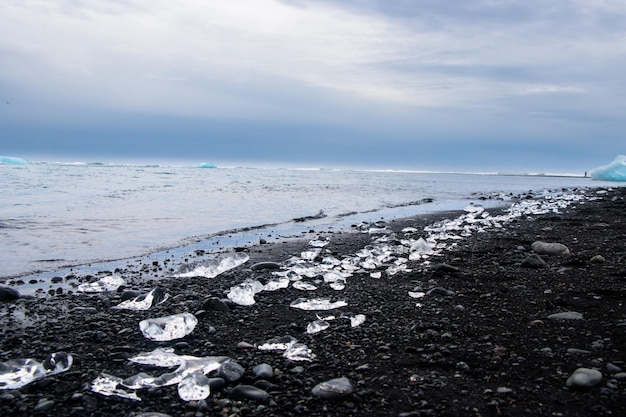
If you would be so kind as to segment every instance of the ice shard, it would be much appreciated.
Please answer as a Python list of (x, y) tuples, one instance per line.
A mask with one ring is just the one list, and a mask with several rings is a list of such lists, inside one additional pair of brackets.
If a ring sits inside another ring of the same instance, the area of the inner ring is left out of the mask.
[(158, 287), (145, 294), (140, 295), (132, 299), (126, 300), (116, 306), (112, 307), (116, 309), (139, 310), (147, 310), (156, 305), (161, 303), (165, 301), (168, 297), (165, 293), (162, 288)]
[(145, 337), (151, 340), (158, 341), (168, 341), (181, 338), (191, 333), (199, 321), (197, 319), (193, 314), (187, 313), (182, 313), (174, 315), (144, 320), (139, 323), (139, 327)]
[(306, 332), (309, 334), (313, 334), (318, 333), (330, 327), (330, 323), (324, 320), (318, 319), (318, 320), (308, 323)]
[(18, 389), (36, 380), (52, 375), (67, 371), (72, 366), (73, 358), (70, 354), (63, 352), (57, 352), (49, 355), (46, 359), (41, 362), (31, 358), (25, 359), (14, 359), (4, 362), (0, 362), (0, 389)]
[(116, 396), (137, 401), (141, 401), (141, 400), (134, 391), (126, 389), (121, 385), (122, 379), (102, 372), (92, 383), (91, 386), (92, 391), (107, 396)]
[(614, 181), (626, 181), (626, 155), (618, 155), (612, 162), (606, 165), (602, 166), (592, 169), (590, 173), (591, 177), (595, 180)]
[(248, 279), (242, 283), (232, 287), (226, 297), (234, 303), (239, 305), (248, 306), (252, 305), (256, 303), (254, 296), (258, 293), (264, 290), (264, 286), (260, 281)]
[(121, 277), (115, 275), (111, 275), (102, 278), (96, 282), (80, 284), (77, 288), (77, 292), (88, 293), (98, 293), (117, 290), (121, 286), (125, 284), (125, 280)]
[(341, 301), (332, 302), (328, 299), (310, 299), (298, 298), (289, 305), (293, 308), (296, 308), (304, 310), (329, 310), (347, 306), (347, 302)]
[(241, 252), (237, 252), (206, 261), (194, 263), (187, 265), (183, 265), (173, 277), (186, 278), (200, 276), (208, 278), (214, 278), (222, 273), (235, 268), (250, 260), (247, 254)]

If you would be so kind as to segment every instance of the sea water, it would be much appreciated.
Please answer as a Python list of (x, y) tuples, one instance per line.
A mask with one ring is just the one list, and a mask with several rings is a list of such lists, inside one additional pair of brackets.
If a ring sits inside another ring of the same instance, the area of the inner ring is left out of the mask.
[(35, 163), (28, 165), (0, 165), (0, 248), (0, 278), (16, 277), (73, 266), (131, 258), (151, 253), (190, 246), (209, 248), (219, 242), (220, 247), (256, 243), (262, 238), (296, 235), (312, 228), (342, 229), (361, 221), (372, 221), (444, 210), (463, 209), (470, 201), (482, 204), (504, 204), (512, 196), (532, 190), (539, 193), (557, 192), (565, 188), (581, 188), (616, 184), (593, 181), (587, 178), (566, 176), (523, 176), (395, 171), (255, 168), (238, 167), (209, 169), (182, 166)]

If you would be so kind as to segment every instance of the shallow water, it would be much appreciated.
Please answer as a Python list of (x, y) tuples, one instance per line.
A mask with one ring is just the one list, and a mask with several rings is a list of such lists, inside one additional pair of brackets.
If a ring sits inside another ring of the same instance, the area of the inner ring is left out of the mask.
[[(573, 177), (512, 176), (381, 171), (235, 168), (202, 169), (180, 166), (155, 166), (68, 164), (43, 163), (23, 166), (0, 165), (0, 187), (3, 197), (0, 203), (0, 244), (3, 249), (0, 277), (24, 276), (39, 271), (52, 271), (62, 267), (129, 258), (206, 241), (206, 247), (248, 244), (266, 236), (294, 235), (313, 227), (341, 228), (358, 221), (407, 216), (432, 211), (464, 208), (469, 201), (482, 202), (481, 196), (497, 197), (495, 201), (528, 191), (557, 190), (567, 187), (588, 187), (614, 184)], [(315, 217), (321, 209), (326, 217), (305, 222), (292, 222), (297, 218)], [(243, 228), (255, 228), (239, 234), (225, 232)]]

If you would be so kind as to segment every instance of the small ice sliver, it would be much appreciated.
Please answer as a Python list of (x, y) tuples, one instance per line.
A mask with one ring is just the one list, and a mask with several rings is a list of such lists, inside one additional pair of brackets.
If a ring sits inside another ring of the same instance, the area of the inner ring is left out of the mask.
[(186, 313), (179, 314), (144, 320), (139, 323), (139, 327), (145, 337), (151, 340), (158, 341), (168, 341), (181, 338), (191, 333), (194, 329), (198, 322), (197, 318), (192, 314)]
[(197, 401), (206, 399), (210, 394), (210, 382), (207, 376), (200, 372), (194, 372), (183, 377), (177, 387), (180, 398), (185, 401)]
[(298, 298), (289, 305), (293, 308), (296, 308), (304, 310), (329, 310), (338, 308), (343, 307), (348, 305), (346, 301), (340, 301), (332, 302), (328, 299), (312, 299)]
[(122, 379), (102, 372), (92, 383), (91, 387), (92, 391), (107, 396), (116, 396), (137, 401), (141, 401), (141, 400), (134, 391), (127, 390), (122, 387)]
[(67, 371), (72, 366), (73, 358), (70, 354), (63, 352), (57, 352), (49, 355), (44, 361), (40, 362), (32, 358), (24, 359), (15, 359), (4, 362), (0, 362), (0, 389), (18, 389), (36, 380), (52, 375)]
[(121, 286), (125, 284), (125, 280), (121, 277), (115, 275), (111, 275), (102, 278), (96, 282), (80, 284), (77, 288), (77, 292), (88, 293), (98, 293), (117, 290)]

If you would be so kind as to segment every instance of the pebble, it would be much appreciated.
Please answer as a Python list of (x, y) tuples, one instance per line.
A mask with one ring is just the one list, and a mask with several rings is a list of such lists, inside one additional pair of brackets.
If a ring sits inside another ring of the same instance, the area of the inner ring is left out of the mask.
[(612, 374), (621, 372), (622, 370), (622, 368), (612, 363), (607, 363), (606, 366), (607, 371)]
[(230, 309), (228, 305), (223, 301), (217, 298), (211, 298), (204, 302), (204, 303), (201, 308), (204, 310), (209, 311), (215, 311), (226, 312), (230, 311)]
[(314, 386), (312, 390), (311, 389), (312, 394), (318, 397), (331, 400), (338, 399), (348, 396), (353, 392), (353, 386), (346, 376), (325, 381)]
[(561, 243), (548, 242), (536, 241), (531, 245), (531, 249), (538, 254), (551, 255), (561, 256), (570, 254), (569, 248)]
[(265, 270), (273, 270), (280, 269), (281, 267), (280, 263), (266, 261), (268, 262), (259, 262), (254, 264), (249, 268), (254, 271)]
[(252, 370), (253, 373), (256, 378), (265, 379), (272, 378), (274, 374), (272, 366), (268, 364), (264, 363), (262, 364), (256, 365)]
[(606, 262), (605, 258), (601, 255), (594, 255), (590, 260), (591, 263), (602, 263)]
[(553, 320), (580, 320), (584, 319), (582, 313), (571, 311), (567, 312), (564, 312), (552, 314), (547, 317), (548, 319)]
[(46, 399), (41, 399), (35, 406), (33, 410), (36, 413), (44, 413), (50, 410), (54, 407), (55, 403), (54, 401)]
[(442, 287), (436, 287), (426, 292), (426, 295), (441, 296), (451, 296), (456, 294), (456, 292)]
[(602, 377), (602, 373), (598, 370), (586, 368), (577, 368), (572, 375), (566, 380), (566, 386), (572, 388), (589, 388), (597, 385), (601, 383)]
[(263, 401), (268, 399), (272, 396), (269, 393), (259, 388), (255, 387), (251, 385), (239, 385), (232, 389), (230, 396), (236, 400), (251, 399), (249, 400)]

